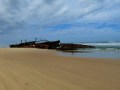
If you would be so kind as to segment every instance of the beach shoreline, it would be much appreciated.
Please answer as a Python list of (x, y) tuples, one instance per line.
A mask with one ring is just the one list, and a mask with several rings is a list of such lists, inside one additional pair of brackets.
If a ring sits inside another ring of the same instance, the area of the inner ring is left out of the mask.
[(119, 60), (109, 59), (87, 58), (73, 57), (65, 56), (61, 56), (57, 54), (57, 51), (53, 50), (40, 49), (32, 48), (0, 48), (0, 90), (120, 90), (120, 79), (119, 81), (120, 75), (120, 70), (119, 72), (120, 66), (120, 62)]
[(93, 49), (86, 49), (72, 50), (56, 50), (58, 51), (58, 55), (62, 56), (75, 57), (84, 58), (88, 58), (95, 59), (93, 58), (98, 59), (107, 59), (111, 60), (109, 59), (116, 60), (120, 60), (120, 51), (118, 50), (105, 50), (97, 48)]

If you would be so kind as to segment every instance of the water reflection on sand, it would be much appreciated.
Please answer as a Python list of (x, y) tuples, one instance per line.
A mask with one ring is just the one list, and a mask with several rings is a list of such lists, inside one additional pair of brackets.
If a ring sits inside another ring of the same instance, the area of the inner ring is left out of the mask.
[(82, 57), (86, 57), (99, 58), (109, 58), (120, 59), (120, 49), (118, 48), (95, 48), (93, 49), (85, 49), (73, 50), (69, 50), (59, 51), (59, 55), (66, 56), (71, 56)]

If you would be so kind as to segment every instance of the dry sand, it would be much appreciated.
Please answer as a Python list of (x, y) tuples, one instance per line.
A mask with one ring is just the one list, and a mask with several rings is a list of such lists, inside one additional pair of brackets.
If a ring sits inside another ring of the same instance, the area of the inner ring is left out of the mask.
[(37, 49), (16, 49), (2, 48), (4, 49), (0, 49), (0, 90), (120, 90), (120, 61), (118, 60), (107, 60), (99, 59), (81, 58), (67, 57), (59, 56), (55, 55), (56, 51), (45, 50)]

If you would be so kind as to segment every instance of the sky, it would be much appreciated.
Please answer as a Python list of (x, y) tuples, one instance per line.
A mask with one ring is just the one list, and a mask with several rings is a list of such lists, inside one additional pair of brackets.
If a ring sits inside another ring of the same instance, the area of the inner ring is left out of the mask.
[(0, 47), (8, 47), (10, 43), (11, 44), (14, 43), (18, 43), (22, 40), (28, 40), (26, 41), (34, 40), (34, 38), (37, 38), (38, 40), (42, 39), (55, 40), (61, 40), (61, 42), (93, 42), (116, 41), (120, 41), (120, 0), (0, 0)]

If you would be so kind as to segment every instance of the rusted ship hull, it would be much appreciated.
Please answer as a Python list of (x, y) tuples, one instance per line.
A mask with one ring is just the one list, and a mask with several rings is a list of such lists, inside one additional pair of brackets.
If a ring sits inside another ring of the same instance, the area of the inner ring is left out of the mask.
[(80, 48), (94, 48), (94, 46), (85, 45), (79, 44), (75, 44), (67, 43), (63, 43), (59, 45), (61, 46), (57, 49), (60, 50), (76, 50)]
[(67, 43), (60, 43), (60, 40), (56, 41), (48, 41), (40, 42), (36, 41), (26, 42), (18, 44), (14, 44), (10, 45), (10, 48), (36, 48), (47, 49), (51, 49), (64, 50), (77, 50), (79, 48), (95, 48), (92, 46), (79, 44)]
[(59, 46), (60, 42), (59, 40), (57, 41), (50, 41), (40, 42), (34, 41), (30, 42), (26, 42), (18, 44), (14, 44), (10, 45), (10, 48), (36, 48), (49, 49), (55, 49)]

